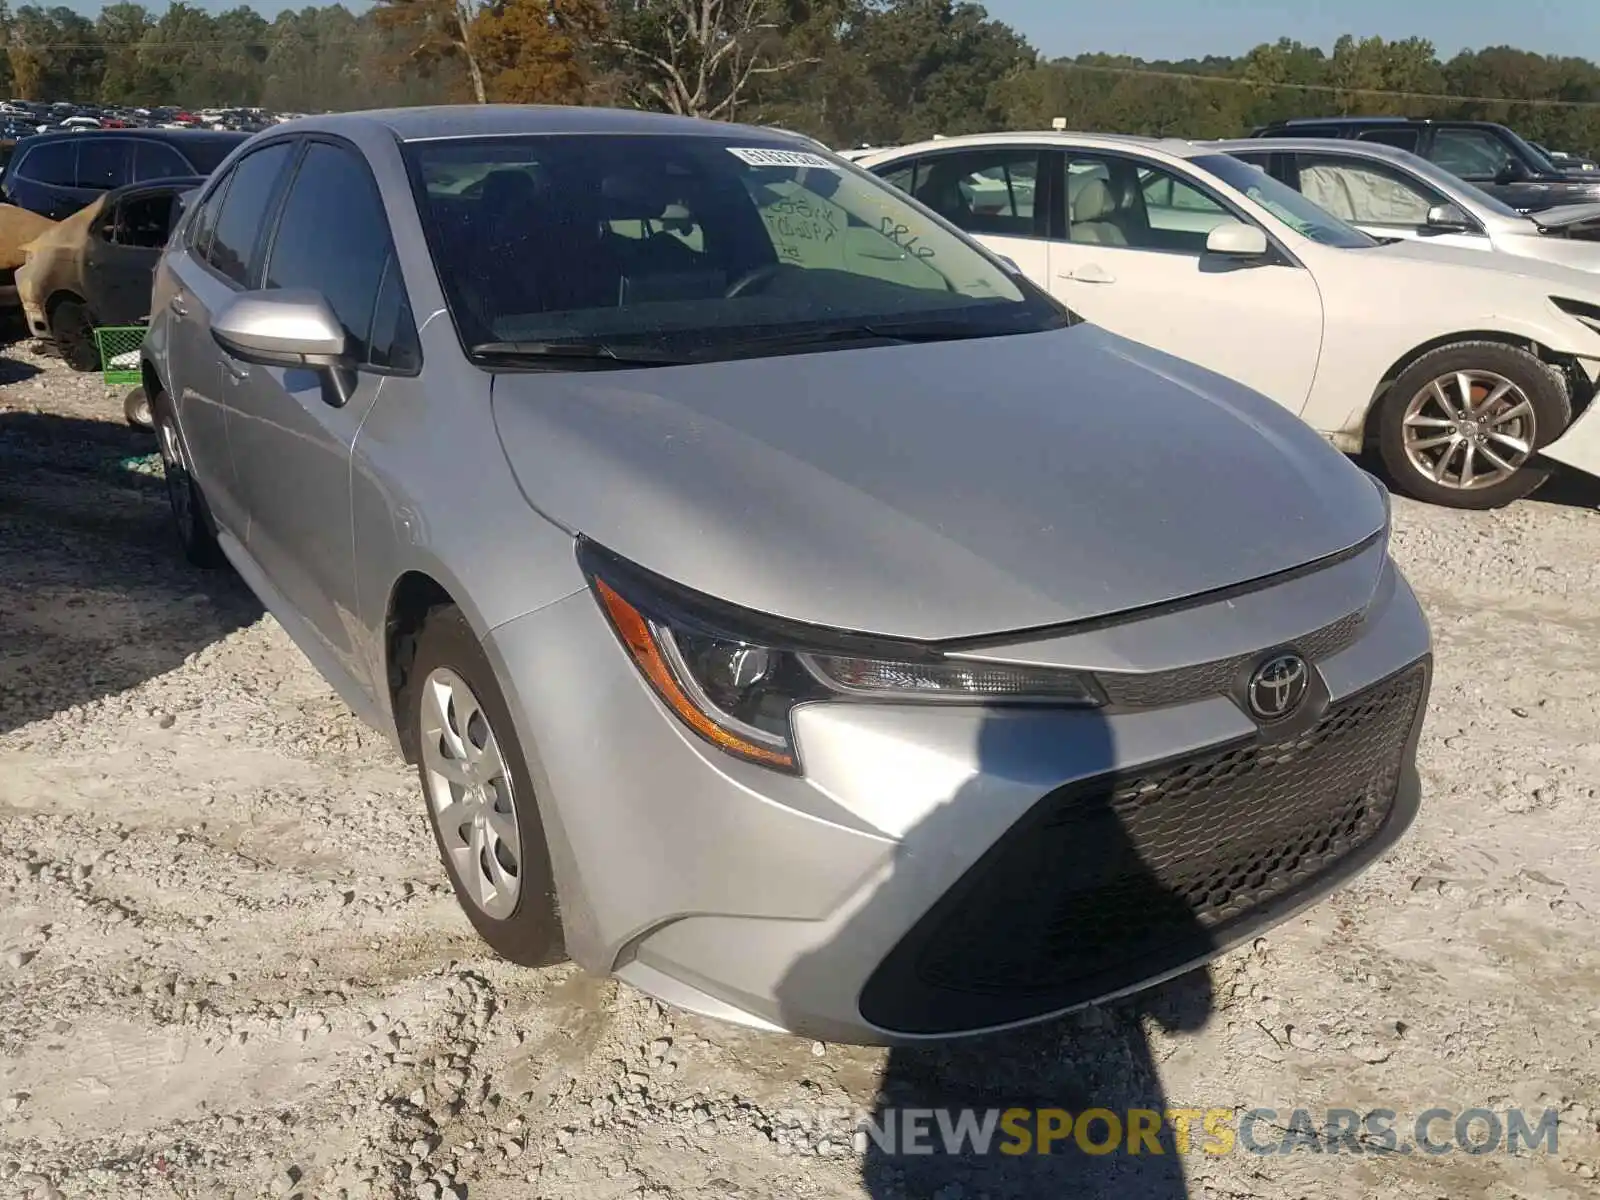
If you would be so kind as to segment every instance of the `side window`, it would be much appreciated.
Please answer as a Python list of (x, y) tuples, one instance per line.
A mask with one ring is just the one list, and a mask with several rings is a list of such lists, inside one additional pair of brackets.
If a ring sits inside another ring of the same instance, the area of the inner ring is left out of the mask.
[(919, 164), (913, 193), (917, 199), (960, 228), (972, 233), (1008, 236), (1033, 236), (1039, 156), (1035, 151), (1000, 148), (936, 155)]
[(165, 245), (170, 231), (175, 205), (175, 197), (168, 193), (126, 199), (121, 203), (115, 225), (117, 243), (130, 247), (159, 249)]
[[(367, 362), (373, 345), (380, 289), (394, 254), (388, 220), (376, 185), (364, 160), (349, 150), (316, 141), (309, 146), (287, 194), (270, 253), (263, 286), (267, 288), (309, 288), (321, 293), (346, 329), (356, 361)], [(393, 316), (390, 328), (376, 331), (386, 354), (392, 354), (399, 316)], [(391, 312), (406, 305), (399, 273), (394, 271), (392, 286), (400, 293), (386, 300)]]
[(32, 148), (14, 168), (15, 174), (23, 179), (54, 186), (76, 186), (76, 170), (77, 144), (71, 141), (57, 140)]
[(1357, 139), (1386, 145), (1415, 153), (1419, 144), (1420, 130), (1415, 127), (1400, 127), (1396, 128), (1373, 129), (1362, 131)]
[(915, 160), (901, 165), (895, 166), (882, 172), (879, 177), (892, 186), (901, 191), (909, 194), (913, 192), (913, 181), (917, 165)]
[(208, 256), (217, 218), (233, 179), (233, 171), (219, 181), (195, 214), (187, 229), (188, 245), (194, 255), (204, 261)]
[(76, 174), (78, 187), (103, 191), (110, 190), (128, 182), (128, 144), (126, 139), (83, 134), (79, 149)]
[(1216, 199), (1197, 185), (1164, 168), (1113, 156), (1073, 156), (1069, 163), (1067, 190), (1070, 241), (1077, 243), (1195, 254), (1203, 253), (1207, 235), (1215, 226), (1237, 218)]
[(1486, 130), (1465, 128), (1441, 128), (1436, 130), (1430, 158), (1441, 167), (1463, 178), (1493, 179), (1512, 158), (1510, 151), (1494, 134)]
[(137, 140), (134, 145), (133, 182), (140, 182), (185, 176), (195, 173), (179, 153), (171, 147), (162, 143), (148, 140)]
[(206, 259), (213, 268), (241, 287), (248, 288), (257, 277), (264, 227), (280, 188), (282, 177), (292, 155), (292, 144), (281, 142), (266, 147), (241, 159), (235, 168), (218, 216)]
[(417, 332), (396, 255), (391, 251), (386, 262), (373, 313), (368, 360), (370, 365), (405, 372), (417, 370), (422, 364)]
[(1297, 184), (1302, 194), (1328, 212), (1351, 223), (1406, 227), (1415, 227), (1425, 224), (1429, 207), (1444, 202), (1444, 198), (1401, 173), (1373, 161), (1300, 154), (1297, 158)]

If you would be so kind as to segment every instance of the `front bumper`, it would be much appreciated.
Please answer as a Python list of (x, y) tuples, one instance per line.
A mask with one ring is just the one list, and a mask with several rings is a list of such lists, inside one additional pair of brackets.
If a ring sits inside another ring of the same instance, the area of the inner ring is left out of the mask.
[[(1428, 688), (1429, 630), (1414, 597), (1379, 545), (1334, 566), (1268, 588), (1130, 623), (975, 654), (1121, 673), (1130, 702), (1093, 712), (840, 703), (806, 706), (794, 718), (804, 777), (783, 776), (728, 757), (681, 728), (639, 678), (587, 592), (498, 628), (488, 642), (517, 721), (550, 839), (570, 953), (586, 969), (613, 973), (664, 1000), (711, 1016), (843, 1042), (905, 1043), (1025, 1024), (1180, 973), (1320, 897), (1384, 852), (1416, 813), (1415, 748)], [(1270, 648), (1300, 645), (1315, 664), (1320, 721), (1269, 736), (1226, 694), (1226, 675)], [(1405, 693), (1360, 728), (1383, 734), (1357, 746), (1326, 731), (1398, 678)], [(1172, 688), (1148, 687), (1154, 671)]]

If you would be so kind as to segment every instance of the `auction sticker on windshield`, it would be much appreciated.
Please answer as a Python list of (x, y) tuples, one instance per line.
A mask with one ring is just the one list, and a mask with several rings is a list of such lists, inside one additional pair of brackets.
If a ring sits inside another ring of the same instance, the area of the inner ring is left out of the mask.
[(814, 168), (837, 171), (838, 165), (815, 153), (779, 149), (727, 147), (728, 152), (748, 164), (761, 167)]

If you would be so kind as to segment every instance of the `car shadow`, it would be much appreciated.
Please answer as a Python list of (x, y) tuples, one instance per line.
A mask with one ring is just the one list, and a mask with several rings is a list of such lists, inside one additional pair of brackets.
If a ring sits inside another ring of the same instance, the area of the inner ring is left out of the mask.
[(126, 690), (181, 664), (188, 656), (261, 617), (262, 607), (230, 571), (200, 572), (183, 560), (172, 529), (159, 462), (147, 432), (108, 422), (30, 412), (0, 411), (0, 632), (0, 733), (6, 733), (71, 707)]
[[(1061, 724), (994, 709), (976, 738), (978, 774), (903, 835), (890, 872), (834, 938), (795, 961), (777, 989), (784, 1025), (803, 1034), (817, 997), (835, 991), (853, 956), (899, 937), (860, 993), (859, 1011), (882, 1029), (929, 1031), (951, 1017), (967, 1028), (1000, 1025), (1134, 987), (1150, 962), (1188, 964), (1214, 953), (1216, 944), (1193, 906), (1169, 885), (1183, 817), (1109, 774), (1117, 760), (1109, 725), (1096, 714), (1077, 714), (1068, 754), (1075, 770), (1062, 777), (1039, 763), (1063, 762)], [(879, 1200), (973, 1197), (1037, 1197), (1041, 1200), (1177, 1200), (1189, 1194), (1174, 1128), (1160, 1116), (1168, 1108), (1152, 1038), (1201, 1029), (1214, 1008), (1209, 969), (1200, 966), (1149, 990), (1026, 1027), (951, 1041), (924, 1041), (890, 1049), (865, 1126), (854, 1136), (866, 1193)], [(974, 839), (973, 813), (995, 805), (997, 780), (1041, 795), (923, 916), (929, 878), (947, 879), (960, 868), (943, 868)], [(964, 1120), (992, 1130), (986, 1146), (948, 1139)], [(1089, 782), (1051, 791), (1053, 779), (1076, 775)]]
[(1554, 475), (1528, 499), (1532, 502), (1560, 507), (1578, 508), (1592, 511), (1600, 509), (1600, 480), (1572, 468), (1560, 467)]

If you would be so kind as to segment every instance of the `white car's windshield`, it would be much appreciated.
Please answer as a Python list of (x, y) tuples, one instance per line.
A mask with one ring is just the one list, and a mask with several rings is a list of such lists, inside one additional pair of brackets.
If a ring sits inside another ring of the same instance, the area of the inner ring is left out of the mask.
[(1189, 160), (1191, 166), (1209, 173), (1262, 207), (1303, 237), (1327, 246), (1355, 249), (1374, 247), (1380, 243), (1323, 209), (1294, 189), (1269, 175), (1261, 168), (1221, 153), (1198, 156)]
[(695, 360), (752, 353), (786, 340), (855, 334), (927, 340), (1028, 332), (1058, 327), (1072, 319), (1055, 303), (870, 175), (789, 142), (752, 144), (747, 136), (549, 135), (418, 142), (407, 146), (432, 253), (465, 345), (486, 354), (536, 353), (571, 360), (580, 347), (613, 360), (651, 355)]

